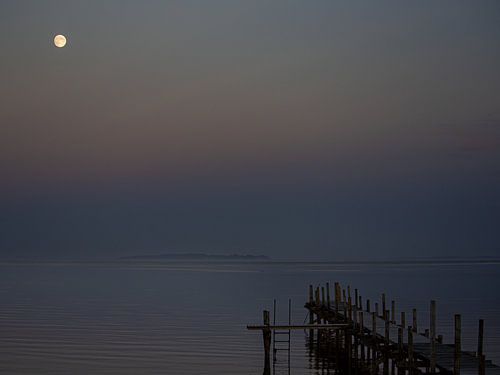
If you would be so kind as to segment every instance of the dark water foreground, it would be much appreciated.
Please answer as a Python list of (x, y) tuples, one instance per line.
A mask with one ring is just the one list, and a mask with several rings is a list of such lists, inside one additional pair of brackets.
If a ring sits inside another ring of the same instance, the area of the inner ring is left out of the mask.
[[(278, 298), (279, 317), (286, 321), (286, 299), (293, 299), (293, 322), (304, 322), (306, 311), (303, 307), (309, 284), (337, 280), (363, 290), (365, 298), (374, 299), (384, 290), (390, 299), (397, 299), (398, 307), (410, 311), (414, 307), (420, 310), (421, 324), (427, 325), (429, 299), (437, 299), (438, 331), (444, 334), (444, 341), (452, 339), (454, 313), (462, 313), (463, 348), (474, 350), (476, 345), (477, 319), (485, 319), (485, 353), (490, 360), (500, 361), (500, 264), (348, 265), (338, 266), (331, 264), (179, 264), (170, 265), (118, 263), (86, 264), (0, 264), (0, 374), (263, 374), (262, 335), (246, 331), (245, 326), (250, 323), (260, 323), (263, 309), (272, 307), (272, 298)], [(304, 332), (296, 331), (292, 335), (291, 374), (324, 374), (325, 364), (310, 355), (309, 344)], [(287, 373), (287, 357), (279, 354), (276, 373)]]

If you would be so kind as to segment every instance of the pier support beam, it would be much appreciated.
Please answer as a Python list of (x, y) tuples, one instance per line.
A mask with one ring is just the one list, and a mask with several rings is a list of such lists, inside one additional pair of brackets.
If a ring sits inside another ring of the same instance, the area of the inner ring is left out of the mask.
[(413, 308), (412, 313), (412, 326), (413, 332), (418, 333), (417, 320), (417, 309), (415, 308)]
[(480, 359), (483, 354), (483, 347), (484, 327), (484, 320), (482, 319), (479, 320), (478, 335), (478, 340), (477, 355)]
[(455, 344), (454, 349), (455, 347), (454, 360), (454, 373), (455, 375), (459, 375), (460, 373), (461, 347), (461, 315), (456, 313), (455, 318)]
[(435, 373), (436, 367), (436, 301), (432, 300), (430, 303), (430, 338), (431, 350), (430, 367), (430, 371), (431, 373)]
[[(265, 353), (264, 360), (264, 375), (270, 375), (271, 373), (270, 357), (271, 343), (272, 334), (270, 328), (262, 330), (263, 334), (264, 352)], [(269, 311), (265, 310), (263, 312), (263, 326), (270, 326), (270, 315)]]

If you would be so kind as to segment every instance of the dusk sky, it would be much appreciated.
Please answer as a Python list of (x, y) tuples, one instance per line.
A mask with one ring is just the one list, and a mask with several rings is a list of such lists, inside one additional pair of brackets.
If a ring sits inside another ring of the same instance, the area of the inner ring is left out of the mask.
[[(0, 259), (98, 259), (140, 254), (195, 252), (265, 254), (277, 259), (382, 259), (423, 256), (500, 256), (500, 1), (255, 1), (1, 0), (0, 7)], [(54, 35), (63, 33), (69, 41), (65, 49), (53, 46)]]

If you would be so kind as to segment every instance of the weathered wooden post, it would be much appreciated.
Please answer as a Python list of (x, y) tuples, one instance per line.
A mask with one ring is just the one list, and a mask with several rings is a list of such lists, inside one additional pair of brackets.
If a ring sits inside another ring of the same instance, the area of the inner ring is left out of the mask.
[(460, 374), (461, 350), (461, 315), (459, 314), (455, 314), (455, 337), (454, 350), (455, 348), (454, 357), (454, 373), (455, 375), (459, 375)]
[(413, 332), (418, 333), (417, 320), (417, 309), (415, 308), (413, 308), (412, 313), (413, 317), (412, 315), (413, 320), (412, 323)]
[(348, 317), (349, 323), (351, 323), (353, 319), (352, 310), (352, 301), (350, 295), (348, 297)]
[(398, 330), (398, 347), (399, 355), (401, 356), (403, 352), (403, 328), (399, 327)]
[(385, 293), (382, 293), (382, 314), (384, 314), (386, 310), (386, 297)]
[[(313, 303), (314, 305), (314, 298), (313, 293), (314, 295), (313, 289), (313, 285), (309, 285), (309, 304), (311, 307), (309, 310), (309, 324), (314, 324), (314, 314), (312, 308)], [(314, 341), (314, 330), (310, 328), (309, 333), (309, 342), (311, 349)]]
[(431, 300), (430, 305), (430, 333), (431, 347), (430, 370), (431, 373), (435, 373), (436, 367), (436, 302), (435, 300)]
[(377, 324), (376, 326), (377, 315), (374, 311), (372, 314), (371, 312), (372, 318), (372, 356), (372, 360), (371, 373), (376, 375), (378, 366), (377, 359), (377, 351), (378, 353), (377, 346)]
[(340, 295), (339, 290), (339, 283), (337, 282), (336, 281), (334, 285), (335, 293), (335, 313), (337, 314), (339, 310)]
[(406, 328), (406, 316), (404, 311), (402, 311), (401, 314), (401, 320), (400, 325), (402, 328)]
[(479, 357), (479, 362), (478, 375), (485, 375), (485, 355), (483, 354), (482, 353)]
[[(309, 285), (309, 304), (310, 304), (312, 308), (312, 306), (314, 302), (313, 291), (313, 285)], [(312, 324), (314, 323), (314, 315), (312, 311), (312, 309), (310, 309), (309, 319), (309, 323)]]
[(360, 294), (359, 299), (359, 309), (362, 310), (363, 308), (362, 300), (362, 296)]
[(390, 334), (390, 327), (389, 314), (389, 310), (386, 310), (385, 314), (384, 315), (384, 321), (385, 327), (384, 325), (385, 330), (384, 332), (385, 342), (386, 348), (387, 348), (389, 344)]
[(413, 331), (411, 327), (408, 327), (408, 359), (409, 375), (413, 374), (414, 370), (413, 356), (414, 352), (413, 343)]
[(383, 356), (384, 354), (383, 373), (386, 375), (389, 373), (389, 339), (390, 339), (389, 335), (390, 331), (389, 310), (384, 311), (384, 347)]
[[(320, 287), (318, 286), (315, 291), (315, 304), (318, 312), (316, 314), (316, 323), (321, 325), (322, 321), (320, 313), (321, 303)], [(315, 334), (317, 334), (317, 337), (319, 337), (321, 332), (319, 331)]]
[[(397, 374), (400, 375), (400, 366), (401, 362), (404, 357), (404, 328), (402, 327), (398, 327), (398, 353), (396, 366)], [(403, 373), (404, 375), (404, 370)]]
[(354, 326), (356, 326), (358, 322), (358, 313), (357, 313), (358, 311), (356, 303), (352, 306), (353, 314), (353, 318)]
[(393, 299), (391, 302), (391, 323), (396, 323), (396, 311), (395, 302)]
[(330, 285), (328, 281), (326, 284), (327, 301), (327, 306), (329, 310), (331, 308), (330, 291)]
[(480, 359), (483, 354), (483, 345), (484, 325), (484, 320), (482, 319), (479, 320), (478, 334), (478, 338), (477, 355)]
[[(264, 352), (265, 352), (264, 375), (270, 375), (271, 371), (270, 361), (271, 339), (272, 336), (270, 328), (265, 328), (261, 331), (263, 332)], [(269, 311), (265, 310), (263, 312), (263, 322), (264, 326), (269, 326), (270, 324), (270, 315)]]
[(370, 299), (367, 299), (366, 302), (366, 310), (369, 314), (371, 312)]
[[(352, 346), (352, 341), (351, 328), (348, 328), (345, 332), (345, 345), (347, 357), (347, 365), (348, 375), (352, 374)], [(349, 298), (350, 300), (350, 296), (349, 294)]]
[(364, 316), (363, 311), (359, 311), (358, 315), (359, 317), (359, 334), (361, 338), (360, 349), (361, 353), (361, 357), (360, 359), (363, 364), (365, 360), (365, 355), (364, 336)]
[(326, 304), (325, 288), (322, 285), (321, 290), (321, 305), (323, 308)]
[(377, 318), (375, 313), (371, 313), (372, 317), (372, 338), (374, 343), (376, 343), (377, 337), (377, 324), (376, 320)]
[(348, 311), (348, 305), (347, 301), (343, 303), (343, 314), (346, 321), (347, 323), (349, 318)]
[(355, 295), (354, 299), (355, 301), (354, 305), (357, 309), (358, 308), (358, 304), (359, 298), (358, 290), (359, 289), (355, 288)]
[(375, 313), (377, 316), (378, 318), (379, 314), (379, 306), (378, 302), (375, 302)]

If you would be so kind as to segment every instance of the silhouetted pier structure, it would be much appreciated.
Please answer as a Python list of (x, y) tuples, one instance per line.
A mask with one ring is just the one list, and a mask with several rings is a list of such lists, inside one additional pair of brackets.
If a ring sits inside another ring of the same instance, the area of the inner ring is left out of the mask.
[(412, 375), (429, 374), (480, 375), (500, 375), (500, 367), (487, 360), (483, 352), (483, 342), (484, 324), (483, 320), (479, 320), (477, 350), (473, 352), (462, 350), (461, 314), (454, 315), (454, 340), (450, 343), (444, 343), (443, 336), (437, 334), (436, 317), (436, 301), (429, 301), (429, 328), (422, 329), (418, 324), (417, 309), (412, 309), (410, 317), (404, 312), (397, 312), (395, 300), (389, 301), (383, 293), (379, 301), (372, 303), (368, 298), (363, 305), (362, 297), (356, 288), (353, 296), (349, 285), (345, 290), (339, 283), (335, 283), (331, 295), (330, 284), (325, 285), (316, 287), (309, 285), (309, 300), (304, 304), (309, 313), (309, 324), (280, 326), (269, 324), (269, 312), (264, 310), (264, 325), (246, 327), (252, 330), (259, 330), (263, 332), (265, 359), (264, 374), (270, 374), (270, 349), (273, 330), (294, 329), (305, 330), (309, 335), (308, 345), (310, 354), (317, 362), (321, 362), (321, 367), (347, 374), (377, 374), (392, 375), (399, 374)]

